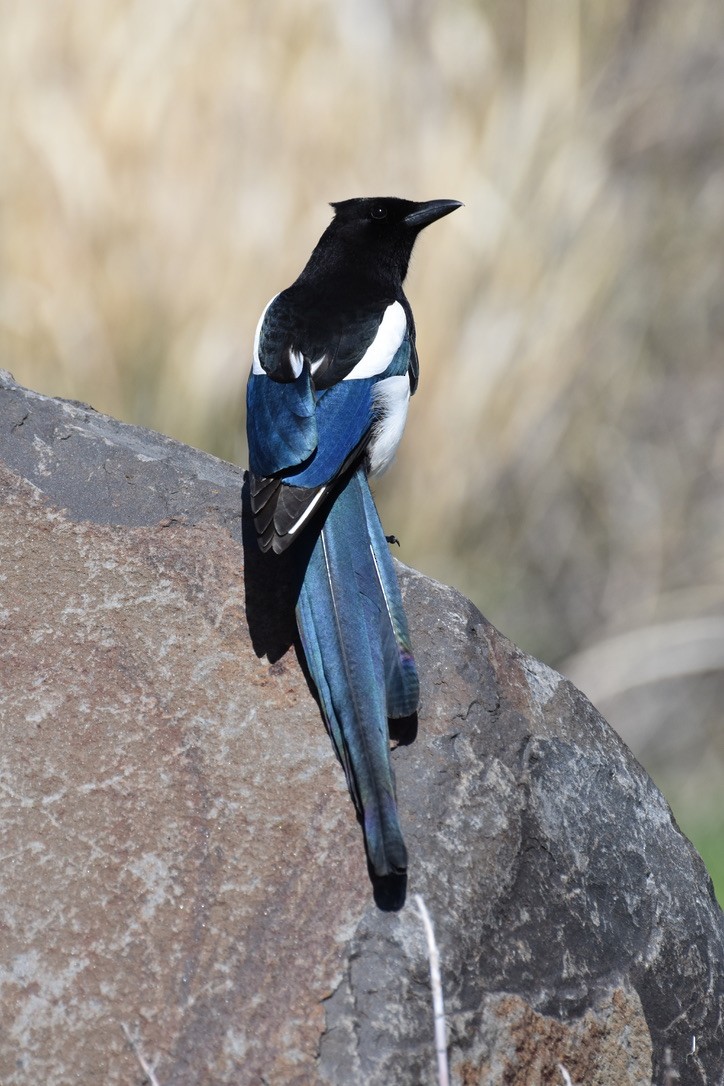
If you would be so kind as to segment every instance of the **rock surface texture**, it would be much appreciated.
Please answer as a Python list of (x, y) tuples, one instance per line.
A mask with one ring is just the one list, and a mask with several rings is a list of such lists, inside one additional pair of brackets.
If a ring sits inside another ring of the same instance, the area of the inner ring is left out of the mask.
[(667, 1048), (680, 1085), (724, 1083), (724, 924), (705, 869), (647, 775), (587, 700), (564, 679), (511, 645), (457, 592), (400, 568), (422, 682), (418, 730), (393, 752), (402, 822), (411, 858), (406, 906), (368, 879), (361, 836), (342, 775), (294, 649), (289, 570), (255, 552), (242, 511), (242, 473), (234, 467), (147, 431), (21, 389), (5, 374), (0, 382), (0, 672), (2, 860), (0, 867), (0, 1081), (5, 1086), (142, 1083), (145, 1075), (123, 1031), (124, 1023), (162, 1086), (243, 1086), (247, 1084), (432, 1084), (436, 1081), (428, 966), (422, 926), (411, 895), (421, 892), (433, 917), (442, 960), (453, 1082), (467, 1086), (536, 1086), (571, 1081), (582, 1086), (665, 1086)]

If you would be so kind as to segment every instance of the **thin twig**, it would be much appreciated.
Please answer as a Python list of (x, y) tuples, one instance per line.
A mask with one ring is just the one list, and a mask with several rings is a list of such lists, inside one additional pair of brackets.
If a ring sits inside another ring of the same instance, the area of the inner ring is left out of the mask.
[(415, 901), (424, 926), (427, 941), (430, 970), (434, 1017), (435, 1046), (437, 1058), (439, 1086), (449, 1086), (449, 1076), (447, 1054), (446, 1028), (438, 949), (431, 920), (428, 911), (422, 898), (419, 894), (414, 894)]
[(143, 1071), (146, 1076), (150, 1086), (160, 1086), (159, 1082), (155, 1075), (154, 1071), (144, 1058), (137, 1044), (132, 1037), (130, 1032), (125, 1023), (121, 1023), (121, 1027), (126, 1038)]

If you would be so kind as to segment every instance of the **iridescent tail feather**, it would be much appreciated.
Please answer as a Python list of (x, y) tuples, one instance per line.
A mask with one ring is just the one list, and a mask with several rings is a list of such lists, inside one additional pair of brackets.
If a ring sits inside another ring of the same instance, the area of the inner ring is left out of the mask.
[(369, 862), (376, 875), (400, 874), (407, 869), (407, 854), (399, 824), (389, 749), (388, 718), (409, 716), (417, 710), (419, 684), (410, 645), (409, 631), (394, 567), (363, 469), (351, 475), (331, 506), (308, 563), (297, 605), (297, 620), (305, 656), (334, 746), (345, 770), (349, 787), (362, 820)]

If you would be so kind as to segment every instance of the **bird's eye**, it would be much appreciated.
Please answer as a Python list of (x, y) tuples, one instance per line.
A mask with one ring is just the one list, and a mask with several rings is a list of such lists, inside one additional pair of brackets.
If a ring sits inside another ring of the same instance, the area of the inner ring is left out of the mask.
[(387, 216), (387, 209), (381, 204), (375, 204), (372, 208), (370, 213), (372, 218), (376, 220), (384, 220)]

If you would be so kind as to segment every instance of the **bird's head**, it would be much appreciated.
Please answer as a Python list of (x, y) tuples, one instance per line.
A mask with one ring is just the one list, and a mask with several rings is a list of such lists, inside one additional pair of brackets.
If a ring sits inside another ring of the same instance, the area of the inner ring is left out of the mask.
[(463, 205), (457, 200), (437, 200), (418, 202), (392, 197), (363, 197), (332, 203), (334, 218), (321, 238), (317, 251), (324, 259), (334, 254), (356, 264), (358, 272), (366, 267), (372, 273), (401, 282), (405, 277), (415, 240), (424, 227)]

